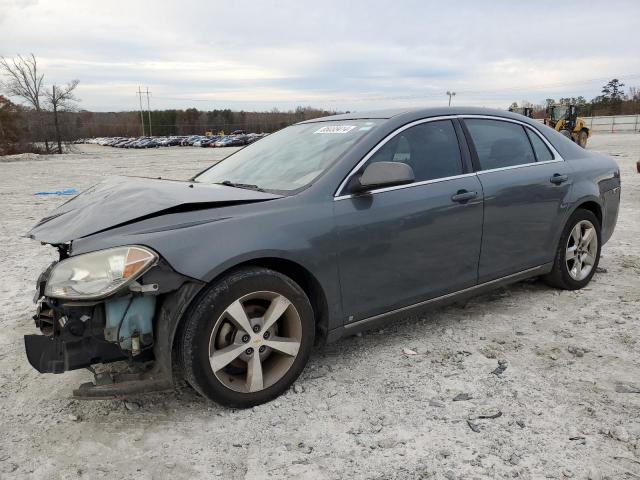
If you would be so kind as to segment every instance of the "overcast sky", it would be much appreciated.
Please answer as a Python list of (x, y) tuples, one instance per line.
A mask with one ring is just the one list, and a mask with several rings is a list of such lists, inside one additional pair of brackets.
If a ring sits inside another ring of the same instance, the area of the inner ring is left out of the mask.
[(506, 107), (513, 101), (528, 100), (537, 103), (549, 97), (582, 95), (590, 99), (599, 93), (603, 80), (618, 76), (628, 85), (640, 86), (640, 1), (446, 1), (249, 1), (183, 1), (0, 0), (0, 56), (35, 53), (49, 82), (63, 83), (77, 77), (82, 109), (110, 111), (138, 109), (137, 85), (150, 88), (152, 108), (222, 108), (267, 110), (309, 105), (335, 110), (360, 110), (395, 106), (446, 105), (446, 90), (456, 90), (455, 104)]

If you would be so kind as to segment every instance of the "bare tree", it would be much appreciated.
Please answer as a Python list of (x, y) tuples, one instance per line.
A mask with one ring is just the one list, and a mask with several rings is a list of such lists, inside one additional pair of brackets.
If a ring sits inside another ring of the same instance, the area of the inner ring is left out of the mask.
[(45, 96), (48, 103), (52, 108), (54, 116), (54, 122), (58, 151), (59, 154), (63, 153), (62, 150), (58, 112), (72, 109), (73, 105), (77, 100), (73, 93), (79, 82), (79, 80), (73, 80), (63, 87), (52, 85), (51, 90), (45, 91)]
[[(19, 54), (17, 60), (13, 59), (9, 60), (0, 56), (0, 70), (9, 78), (0, 84), (9, 96), (19, 97), (26, 101), (38, 114), (40, 121), (42, 121), (42, 110), (41, 103), (44, 75), (40, 73), (39, 74), (36, 57), (32, 54), (28, 57), (23, 57)], [(49, 152), (49, 146), (48, 141), (45, 136), (45, 147), (47, 152)]]

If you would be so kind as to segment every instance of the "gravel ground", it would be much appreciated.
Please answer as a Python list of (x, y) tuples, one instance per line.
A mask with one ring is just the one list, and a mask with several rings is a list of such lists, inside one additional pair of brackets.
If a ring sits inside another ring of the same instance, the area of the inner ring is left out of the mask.
[(82, 190), (110, 174), (124, 174), (187, 178), (230, 150), (185, 148), (133, 151), (85, 145), (80, 152), (38, 161), (29, 157), (0, 162), (0, 273), (0, 478), (134, 478), (138, 479), (249, 478), (377, 479), (570, 478), (640, 478), (640, 394), (624, 383), (640, 385), (640, 175), (635, 172), (635, 161), (640, 159), (640, 134), (593, 135), (589, 148), (614, 155), (622, 168), (623, 194), (617, 232), (603, 250), (601, 269), (588, 288), (575, 292), (555, 291), (536, 281), (520, 283), (466, 303), (407, 318), (386, 328), (317, 348), (305, 372), (291, 391), (272, 403), (242, 411), (226, 409), (202, 400), (187, 386), (178, 386), (173, 392), (148, 395), (133, 401), (77, 401), (70, 398), (71, 389), (91, 378), (86, 370), (57, 375), (40, 375), (26, 363), (21, 335), (34, 332), (31, 300), (35, 277), (53, 259), (53, 250), (18, 236), (65, 198), (33, 196), (33, 192), (71, 187)]

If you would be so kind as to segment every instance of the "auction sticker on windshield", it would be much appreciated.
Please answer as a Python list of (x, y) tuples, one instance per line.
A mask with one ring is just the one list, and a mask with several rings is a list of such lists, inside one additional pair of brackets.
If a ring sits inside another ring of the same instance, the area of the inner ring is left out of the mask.
[(314, 134), (342, 134), (347, 133), (352, 130), (356, 128), (356, 126), (340, 125), (331, 125), (329, 126), (325, 126), (321, 128), (314, 132)]

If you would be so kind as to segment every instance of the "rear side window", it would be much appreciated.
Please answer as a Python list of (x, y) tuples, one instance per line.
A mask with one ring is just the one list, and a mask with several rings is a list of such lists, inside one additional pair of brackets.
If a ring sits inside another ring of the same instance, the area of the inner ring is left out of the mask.
[(479, 159), (481, 170), (493, 169), (520, 165), (535, 162), (535, 156), (530, 142), (522, 126), (514, 123), (502, 121), (481, 119), (466, 119), (465, 123), (471, 136)]
[(384, 144), (370, 159), (368, 163), (383, 161), (392, 162), (402, 162), (408, 164), (413, 170), (416, 182), (441, 178), (459, 175), (463, 173), (462, 161), (457, 137), (454, 126), (450, 120), (442, 120), (419, 124), (401, 132)]
[(544, 161), (553, 160), (553, 154), (539, 136), (529, 129), (525, 128), (526, 132), (530, 139), (534, 150), (537, 161), (541, 162)]

